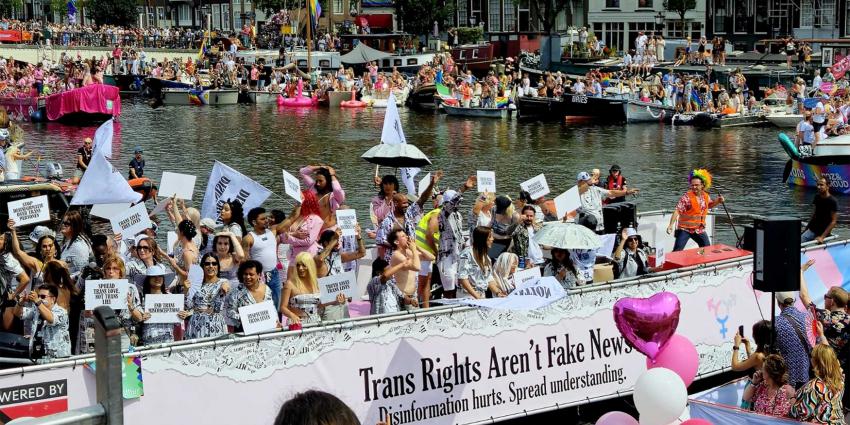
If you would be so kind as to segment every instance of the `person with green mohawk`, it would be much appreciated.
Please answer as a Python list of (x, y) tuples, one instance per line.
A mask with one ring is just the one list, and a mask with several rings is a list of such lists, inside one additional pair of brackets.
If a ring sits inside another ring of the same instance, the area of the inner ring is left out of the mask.
[(708, 170), (702, 169), (695, 169), (689, 174), (690, 190), (681, 197), (673, 213), (666, 233), (671, 234), (675, 228), (675, 242), (673, 251), (683, 250), (689, 240), (694, 240), (700, 248), (711, 244), (710, 240), (705, 228), (706, 217), (710, 209), (725, 202), (725, 198), (721, 195), (712, 200), (707, 191), (711, 188), (712, 177)]

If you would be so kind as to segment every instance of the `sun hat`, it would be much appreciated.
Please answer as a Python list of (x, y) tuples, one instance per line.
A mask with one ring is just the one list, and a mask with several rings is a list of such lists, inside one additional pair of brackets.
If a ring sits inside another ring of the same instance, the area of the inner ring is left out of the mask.
[(795, 292), (791, 291), (787, 291), (783, 292), (775, 292), (775, 299), (779, 305), (788, 305), (793, 304), (796, 300), (797, 296)]
[(215, 220), (209, 218), (204, 218), (199, 222), (200, 227), (204, 227), (212, 231), (213, 231), (217, 228)]
[(36, 244), (42, 237), (46, 236), (50, 236), (55, 239), (56, 235), (53, 230), (45, 226), (36, 226), (33, 230), (29, 235), (29, 239)]
[(165, 269), (162, 265), (156, 264), (149, 267), (146, 272), (146, 276), (150, 277), (159, 276), (164, 276), (167, 274)]

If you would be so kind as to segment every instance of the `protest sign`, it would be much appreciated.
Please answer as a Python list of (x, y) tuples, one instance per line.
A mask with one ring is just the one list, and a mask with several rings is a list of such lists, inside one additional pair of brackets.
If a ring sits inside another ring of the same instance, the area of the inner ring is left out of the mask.
[(337, 224), (341, 230), (342, 236), (354, 236), (356, 233), (356, 224), (357, 226), (356, 211), (352, 209), (343, 210), (339, 209), (336, 212)]
[(158, 192), (161, 197), (171, 197), (175, 195), (177, 199), (191, 200), (193, 196), (196, 179), (196, 176), (165, 171), (162, 175)]
[(655, 267), (662, 267), (664, 264), (666, 258), (666, 252), (665, 247), (661, 246), (657, 246), (656, 248), (655, 255)]
[(147, 229), (152, 227), (145, 204), (141, 202), (123, 212), (110, 218), (112, 228), (114, 233), (121, 234), (123, 238), (131, 238)]
[(581, 203), (579, 193), (578, 186), (574, 186), (567, 191), (556, 197), (554, 201), (558, 218), (562, 218), (571, 212), (581, 207)]
[(228, 200), (241, 202), (245, 216), (252, 209), (260, 206), (271, 195), (270, 191), (258, 183), (221, 162), (216, 161), (210, 175), (202, 205), (201, 217), (218, 218), (223, 204)]
[(431, 180), (431, 173), (429, 172), (423, 179), (419, 181), (417, 194), (420, 196), (425, 192), (429, 185)]
[(167, 246), (166, 253), (169, 255), (173, 255), (174, 247), (178, 239), (177, 233), (174, 231), (168, 231), (167, 234)]
[(118, 279), (114, 280), (90, 280), (85, 282), (85, 310), (94, 310), (96, 307), (104, 305), (117, 310), (127, 308), (128, 281), (125, 279)]
[(613, 258), (613, 252), (617, 234), (605, 234), (599, 236), (602, 243), (602, 246), (596, 250), (596, 255), (609, 258)]
[(347, 272), (342, 274), (325, 277), (318, 279), (318, 283), (320, 292), (320, 302), (325, 303), (334, 301), (339, 293), (343, 293), (346, 298), (352, 298), (356, 296), (356, 276), (354, 272)]
[(50, 214), (47, 195), (42, 195), (36, 197), (23, 199), (15, 201), (8, 202), (8, 209), (9, 219), (14, 220), (17, 227), (31, 224), (38, 223), (50, 220)]
[(109, 220), (114, 216), (130, 208), (132, 204), (130, 203), (111, 203), (107, 204), (94, 204), (90, 212), (90, 215), (98, 217)]
[(180, 323), (183, 321), (177, 315), (178, 312), (184, 309), (184, 296), (180, 294), (147, 294), (145, 297), (145, 304), (144, 306), (145, 312), (150, 314), (151, 318), (145, 321), (144, 324), (163, 323)]
[(495, 171), (477, 171), (477, 185), (479, 193), (483, 192), (496, 193), (496, 188)]
[(282, 170), (283, 179), (285, 191), (286, 194), (291, 197), (295, 200), (300, 203), (302, 199), (301, 194), (300, 182), (298, 178), (289, 173), (285, 170)]
[(155, 216), (161, 212), (168, 208), (168, 202), (165, 200), (162, 201), (157, 203), (154, 209), (149, 213), (149, 217), (151, 217)]
[(535, 200), (540, 198), (544, 196), (550, 192), (550, 190), (544, 174), (541, 174), (521, 183), (521, 188), (529, 193), (531, 199)]
[(533, 267), (528, 269), (520, 270), (514, 273), (514, 286), (518, 287), (527, 283), (532, 283), (537, 280), (541, 278), (541, 272), (540, 267)]
[(254, 334), (276, 329), (279, 320), (277, 310), (274, 306), (273, 302), (268, 301), (241, 307), (238, 309), (244, 333), (247, 334)]

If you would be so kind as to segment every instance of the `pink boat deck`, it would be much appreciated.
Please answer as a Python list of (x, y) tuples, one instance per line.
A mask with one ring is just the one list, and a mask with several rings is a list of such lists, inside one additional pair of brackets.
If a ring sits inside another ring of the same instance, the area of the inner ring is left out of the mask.
[(121, 110), (120, 93), (118, 87), (102, 84), (95, 84), (51, 95), (46, 100), (47, 118), (51, 121), (55, 121), (68, 114), (79, 113), (102, 115), (120, 116)]

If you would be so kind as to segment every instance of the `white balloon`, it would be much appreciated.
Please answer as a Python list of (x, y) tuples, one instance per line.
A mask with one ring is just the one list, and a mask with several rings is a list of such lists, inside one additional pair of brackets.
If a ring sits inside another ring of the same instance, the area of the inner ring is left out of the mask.
[(665, 368), (654, 368), (646, 371), (639, 377), (634, 387), (634, 392), (633, 396), (636, 407), (640, 414), (640, 425), (666, 425), (677, 419), (683, 412), (687, 403), (687, 391), (684, 382), (675, 372)]

